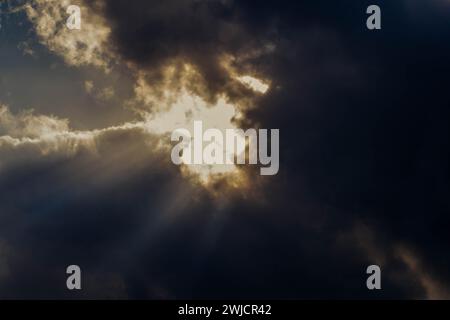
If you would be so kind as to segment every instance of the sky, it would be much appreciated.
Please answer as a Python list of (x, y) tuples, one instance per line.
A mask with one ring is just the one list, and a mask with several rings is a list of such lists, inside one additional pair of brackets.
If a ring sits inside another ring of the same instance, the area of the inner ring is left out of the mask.
[[(450, 299), (450, 197), (449, 146), (450, 4), (449, 0), (341, 1), (152, 0), (6, 0), (0, 1), (0, 299)], [(277, 175), (263, 176), (255, 165), (209, 166), (174, 165), (171, 160), (171, 132), (180, 126), (190, 128), (196, 119), (213, 128), (257, 128), (280, 129), (280, 163)], [(75, 264), (82, 269), (82, 291), (66, 289), (66, 267)], [(366, 8), (373, 3), (381, 8), (381, 30), (366, 29)], [(366, 267), (374, 264), (381, 267), (381, 290), (366, 289)], [(81, 7), (81, 30), (68, 30), (66, 8), (72, 4)]]

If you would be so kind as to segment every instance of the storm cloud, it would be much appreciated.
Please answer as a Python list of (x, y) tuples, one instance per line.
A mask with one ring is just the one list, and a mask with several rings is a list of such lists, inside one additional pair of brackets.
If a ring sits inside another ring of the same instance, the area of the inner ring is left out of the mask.
[[(382, 9), (382, 30), (370, 31), (365, 27), (367, 1), (189, 1), (85, 1), (78, 2), (88, 14), (88, 28), (101, 33), (94, 41), (81, 32), (75, 40), (91, 49), (78, 56), (64, 40), (71, 35), (39, 32), (39, 10), (49, 10), (42, 1), (31, 1), (23, 19), (29, 19), (36, 40), (70, 67), (89, 67), (89, 76), (96, 72), (121, 79), (131, 88), (117, 103), (135, 112), (135, 121), (124, 117), (108, 127), (93, 129), (73, 129), (71, 119), (33, 112), (14, 112), (4, 105), (0, 113), (0, 298), (389, 298), (448, 299), (450, 279), (449, 192), (449, 106), (448, 83), (450, 47), (449, 5), (443, 1), (376, 1)], [(216, 108), (222, 96), (243, 116), (230, 122), (245, 127), (280, 128), (280, 172), (274, 177), (261, 177), (248, 167), (237, 168), (247, 182), (241, 185), (219, 178), (206, 186), (171, 163), (169, 137), (164, 130), (156, 130), (157, 119), (176, 106), (180, 92), (200, 98), (205, 111)], [(83, 291), (70, 293), (65, 287), (65, 266), (78, 263), (83, 271)], [(365, 287), (367, 265), (380, 264), (383, 276), (382, 291), (371, 292)], [(237, 79), (246, 74), (269, 83), (266, 93), (255, 92)], [(87, 78), (79, 84), (84, 91)]]

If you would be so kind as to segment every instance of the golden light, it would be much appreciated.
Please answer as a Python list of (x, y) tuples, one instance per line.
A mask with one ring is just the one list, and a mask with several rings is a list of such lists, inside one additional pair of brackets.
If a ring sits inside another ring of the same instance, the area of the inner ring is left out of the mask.
[[(190, 65), (185, 64), (182, 72), (175, 73), (178, 77), (177, 86), (173, 86), (174, 66), (167, 66), (165, 73), (165, 80), (161, 87), (153, 87), (146, 82), (143, 74), (138, 78), (135, 90), (138, 101), (149, 107), (150, 111), (142, 113), (145, 119), (146, 127), (148, 131), (156, 134), (169, 136), (176, 129), (184, 128), (193, 133), (194, 121), (202, 121), (204, 129), (212, 128), (220, 130), (225, 135), (226, 129), (238, 129), (236, 120), (242, 118), (238, 106), (234, 105), (226, 95), (220, 96), (214, 104), (209, 103), (199, 95), (187, 89), (190, 81), (197, 76), (195, 68)], [(191, 176), (197, 176), (201, 183), (207, 184), (221, 177), (237, 183), (243, 181), (240, 172), (235, 164), (216, 164), (212, 165), (200, 164), (182, 164), (182, 173)], [(244, 76), (242, 81), (246, 81), (257, 91), (263, 93), (267, 91), (269, 86), (261, 80), (248, 76)], [(238, 154), (245, 152), (245, 147), (234, 150), (230, 153), (224, 146), (218, 146), (224, 151), (223, 158), (233, 159)], [(245, 136), (237, 138), (245, 141)]]

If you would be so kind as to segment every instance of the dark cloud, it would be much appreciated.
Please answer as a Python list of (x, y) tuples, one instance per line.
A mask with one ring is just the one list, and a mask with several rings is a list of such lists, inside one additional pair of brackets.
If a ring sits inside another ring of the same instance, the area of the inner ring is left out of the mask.
[[(246, 111), (246, 121), (267, 128), (281, 128), (280, 173), (274, 177), (262, 177), (258, 201), (233, 194), (219, 199), (181, 177), (165, 156), (154, 151), (139, 131), (107, 134), (98, 139), (99, 155), (81, 152), (74, 157), (24, 158), (0, 171), (0, 204), (1, 220), (0, 257), (6, 257), (0, 267), (0, 297), (235, 298), (401, 298), (446, 297), (450, 280), (449, 234), (449, 120), (447, 80), (450, 69), (449, 14), (442, 11), (442, 2), (377, 1), (382, 8), (383, 30), (372, 32), (365, 28), (367, 1), (137, 1), (131, 3), (113, 0), (104, 2), (103, 12), (112, 26), (112, 40), (120, 55), (143, 70), (153, 71), (168, 61), (179, 59), (195, 64), (204, 78), (211, 96), (224, 92), (240, 95), (219, 60), (225, 52), (239, 58), (234, 62), (236, 69), (259, 72), (273, 82), (268, 94), (255, 100), (256, 108)], [(87, 275), (83, 292), (74, 294), (65, 290), (65, 265), (78, 263)], [(370, 293), (365, 287), (365, 270), (368, 264), (381, 264), (383, 273), (383, 291)], [(270, 44), (274, 45), (276, 50), (261, 50)]]

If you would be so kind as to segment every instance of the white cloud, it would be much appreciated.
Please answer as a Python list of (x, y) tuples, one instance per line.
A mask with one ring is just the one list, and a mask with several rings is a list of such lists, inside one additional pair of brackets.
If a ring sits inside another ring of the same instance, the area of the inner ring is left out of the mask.
[(30, 111), (23, 112), (16, 115), (12, 114), (6, 106), (0, 106), (0, 141), (0, 155), (5, 149), (31, 147), (39, 151), (44, 155), (54, 152), (61, 152), (68, 155), (73, 154), (82, 148), (95, 151), (95, 138), (107, 132), (122, 130), (142, 129), (145, 133), (145, 126), (143, 122), (127, 123), (117, 126), (113, 126), (101, 129), (81, 131), (71, 130), (67, 119), (62, 119), (41, 115), (35, 115)]
[(101, 68), (106, 71), (109, 71), (113, 56), (112, 50), (108, 41), (111, 31), (105, 20), (102, 16), (96, 14), (85, 6), (81, 6), (81, 30), (71, 30), (65, 26), (66, 21), (68, 17), (66, 10), (71, 3), (67, 0), (33, 0), (25, 6), (25, 10), (30, 20), (33, 24), (37, 35), (41, 43), (45, 45), (50, 50), (61, 56), (67, 64), (74, 66), (89, 65), (95, 66)]
[(59, 119), (55, 117), (42, 115), (34, 115), (32, 111), (26, 111), (22, 112), (17, 115), (13, 115), (6, 106), (0, 106), (0, 135), (5, 133), (12, 137), (36, 138), (39, 137), (48, 136), (58, 132), (63, 132), (68, 131), (68, 120), (63, 119)]

